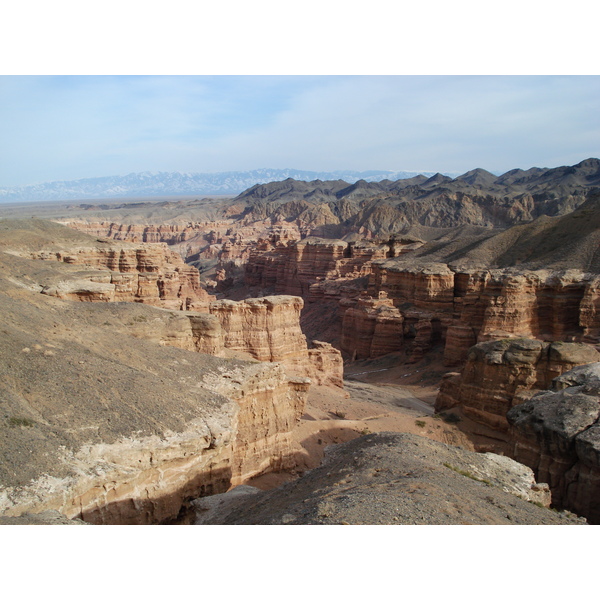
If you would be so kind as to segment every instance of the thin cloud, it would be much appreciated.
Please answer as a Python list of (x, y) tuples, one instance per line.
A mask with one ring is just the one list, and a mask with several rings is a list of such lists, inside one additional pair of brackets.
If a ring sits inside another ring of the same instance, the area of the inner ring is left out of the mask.
[(347, 169), (380, 169), (444, 171), (466, 171), (477, 166), (500, 172), (518, 166), (558, 166), (598, 155), (600, 77), (394, 76), (235, 76), (95, 77), (0, 77), (0, 185), (5, 186), (44, 181), (129, 173), (133, 171), (229, 171), (265, 167), (322, 170)]

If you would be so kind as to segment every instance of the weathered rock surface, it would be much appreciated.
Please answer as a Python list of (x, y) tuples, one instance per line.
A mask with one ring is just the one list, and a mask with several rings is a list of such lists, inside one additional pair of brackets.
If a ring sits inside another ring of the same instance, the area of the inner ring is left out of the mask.
[[(222, 340), (221, 349), (215, 352), (224, 356), (233, 352), (261, 361), (282, 363), (290, 373), (310, 378), (320, 385), (332, 385), (343, 387), (343, 364), (340, 352), (329, 344), (316, 342), (309, 351), (306, 338), (300, 327), (300, 315), (303, 305), (302, 298), (291, 296), (270, 296), (242, 301), (220, 300), (209, 304), (210, 316), (215, 320), (210, 323), (212, 328), (202, 329), (199, 325), (194, 332), (195, 345), (199, 348), (208, 348), (212, 340)], [(197, 318), (190, 314), (191, 319)]]
[(69, 519), (57, 511), (48, 510), (40, 513), (28, 514), (29, 513), (16, 517), (6, 517), (0, 516), (0, 525), (86, 525), (88, 524), (80, 519)]
[(238, 302), (227, 300), (212, 302), (209, 307), (210, 313), (219, 319), (224, 336), (224, 347), (249, 353), (255, 359), (263, 361), (281, 361), (291, 365), (300, 364), (305, 360), (307, 350), (306, 339), (300, 328), (299, 320), (303, 302), (301, 298), (290, 296), (272, 296), (260, 298), (254, 298)]
[(391, 251), (389, 244), (365, 241), (359, 242), (346, 242), (341, 240), (310, 237), (300, 241), (290, 241), (285, 245), (280, 244), (271, 248), (263, 246), (251, 254), (245, 268), (245, 280), (247, 285), (260, 286), (264, 288), (273, 287), (276, 293), (297, 295), (309, 299), (311, 286), (319, 281), (345, 278), (354, 279), (366, 276), (371, 272), (370, 265), (372, 260), (387, 257)]
[(548, 486), (536, 484), (531, 470), (508, 458), (492, 454), (477, 454), (409, 434), (381, 433), (364, 436), (340, 445), (328, 447), (323, 464), (296, 480), (268, 492), (252, 492), (246, 488), (195, 503), (199, 524), (559, 524), (582, 523), (572, 515), (556, 513), (531, 502), (548, 503)]
[(585, 344), (556, 342), (552, 343), (523, 338), (480, 343), (470, 349), (467, 361), (461, 374), (447, 375), (442, 382), (435, 406), (438, 412), (459, 405), (464, 413), (473, 419), (490, 427), (504, 431), (508, 429), (506, 414), (510, 409), (526, 400), (537, 392), (548, 388), (554, 378), (577, 366), (600, 361), (600, 353), (592, 347)]
[(593, 524), (600, 524), (600, 363), (575, 368), (553, 380), (553, 389), (538, 394), (526, 402), (510, 410), (507, 417), (511, 426), (512, 450), (515, 459), (531, 467), (539, 481), (548, 483), (551, 489), (553, 505), (565, 508), (584, 516)]
[(404, 318), (402, 314), (393, 304), (392, 300), (384, 297), (378, 299), (360, 298), (355, 306), (348, 308), (344, 313), (342, 325), (341, 349), (356, 359), (373, 358), (400, 350), (404, 344)]
[[(122, 244), (122, 248), (107, 247), (59, 225), (41, 221), (32, 224), (19, 222), (6, 229), (0, 245), (16, 257), (55, 260), (62, 264), (60, 269), (49, 268), (34, 282), (44, 294), (70, 300), (85, 300), (91, 302), (135, 302), (183, 311), (180, 315), (173, 313), (132, 314), (126, 326), (133, 335), (180, 348), (221, 356), (229, 356), (233, 352), (240, 352), (253, 359), (270, 362), (282, 362), (295, 373), (341, 385), (342, 368), (340, 352), (332, 348), (314, 347), (309, 354), (305, 337), (300, 328), (299, 320), (303, 299), (289, 296), (274, 296), (236, 302), (227, 300), (207, 302), (213, 298), (200, 289), (198, 270), (185, 265), (178, 255), (165, 249), (165, 245)], [(192, 275), (193, 285), (176, 287), (181, 264)], [(32, 251), (21, 239), (28, 234), (37, 236), (37, 248)], [(73, 270), (70, 264), (89, 267), (89, 271)], [(110, 269), (122, 269), (122, 273), (98, 270), (103, 267)], [(77, 251), (70, 249), (73, 241), (79, 244)], [(168, 271), (174, 264), (175, 270)]]

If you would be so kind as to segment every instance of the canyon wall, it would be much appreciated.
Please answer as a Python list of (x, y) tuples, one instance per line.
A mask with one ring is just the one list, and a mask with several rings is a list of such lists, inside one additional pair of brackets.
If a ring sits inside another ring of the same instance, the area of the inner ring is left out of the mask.
[(552, 495), (553, 505), (558, 508), (565, 508), (586, 517), (591, 524), (600, 524), (600, 364), (595, 364), (578, 367), (553, 380), (552, 389), (538, 394), (529, 400), (511, 409), (506, 417), (511, 425), (512, 453), (515, 459), (533, 469), (537, 481), (549, 483)]
[(480, 423), (501, 431), (508, 431), (507, 413), (511, 408), (527, 400), (537, 392), (548, 388), (554, 378), (577, 366), (600, 361), (600, 353), (592, 347), (581, 343), (545, 342), (533, 339), (519, 338), (479, 343), (470, 349), (467, 361), (461, 373), (446, 375), (442, 382), (435, 404), (437, 412), (459, 405), (465, 414)]
[[(290, 372), (341, 386), (343, 367), (339, 351), (324, 345), (313, 347), (310, 352), (300, 326), (300, 314), (303, 307), (303, 298), (282, 295), (250, 299), (238, 302), (227, 300), (216, 301), (200, 288), (198, 269), (184, 264), (181, 258), (162, 244), (132, 244), (122, 247), (101, 244), (84, 248), (56, 251), (45, 250), (18, 254), (31, 259), (60, 262), (72, 266), (51, 278), (52, 283), (40, 287), (43, 294), (67, 300), (94, 302), (134, 302), (184, 312), (187, 322), (175, 314), (137, 315), (126, 325), (135, 335), (184, 349), (220, 356), (237, 352), (260, 361), (284, 363)], [(80, 266), (88, 270), (74, 270)]]
[(322, 282), (353, 280), (366, 277), (372, 272), (372, 261), (397, 256), (422, 245), (423, 242), (392, 240), (386, 242), (366, 240), (348, 242), (337, 239), (324, 239), (316, 237), (309, 237), (299, 241), (291, 240), (286, 243), (274, 244), (264, 240), (251, 252), (245, 267), (245, 281), (247, 285), (265, 288), (273, 288), (276, 293), (298, 295), (310, 301), (317, 300), (319, 294), (313, 286)]
[[(161, 308), (141, 302), (74, 302), (40, 292), (51, 286), (110, 268), (151, 269), (158, 263), (142, 253), (132, 256), (135, 244), (119, 254), (72, 249), (50, 250), (37, 231), (24, 234), (20, 228), (3, 221), (0, 233), (0, 276), (4, 326), (0, 334), (0, 448), (3, 458), (0, 468), (0, 512), (7, 517), (50, 509), (94, 523), (156, 523), (176, 519), (182, 506), (191, 498), (222, 491), (260, 473), (294, 466), (291, 432), (303, 413), (311, 379), (300, 375), (316, 373), (324, 384), (342, 384), (340, 354), (325, 343), (309, 349), (297, 323), (303, 300), (291, 297), (262, 298), (238, 303), (220, 302), (206, 303), (206, 313)], [(65, 234), (58, 225), (26, 224), (31, 228), (47, 228), (46, 234), (56, 239)], [(46, 248), (24, 249), (25, 244)]]
[[(305, 377), (310, 377), (315, 383), (343, 387), (343, 364), (340, 352), (327, 343), (315, 343), (309, 350), (306, 338), (300, 327), (300, 314), (304, 304), (302, 298), (282, 295), (248, 299), (240, 302), (225, 300), (212, 302), (209, 306), (210, 315), (217, 319), (221, 329), (223, 349), (233, 352), (241, 352), (259, 361), (280, 362), (291, 373)], [(197, 346), (205, 343), (204, 333), (200, 330), (194, 333)]]
[(0, 507), (3, 515), (14, 516), (28, 512), (56, 510), (70, 518), (78, 518), (93, 524), (153, 524), (175, 519), (187, 501), (200, 496), (223, 492), (257, 474), (294, 466), (291, 435), (293, 429), (303, 413), (309, 384), (309, 380), (289, 377), (280, 365), (241, 365), (233, 368), (221, 367), (215, 372), (206, 374), (200, 379), (203, 390), (211, 391), (216, 402), (209, 402), (202, 418), (189, 421), (181, 432), (165, 431), (159, 435), (147, 436), (132, 435), (112, 443), (88, 444), (74, 451), (63, 450), (60, 461), (72, 471), (67, 476), (57, 477), (49, 473), (17, 488), (4, 487), (0, 491)]
[(600, 343), (599, 280), (597, 276), (573, 270), (560, 272), (546, 271), (528, 271), (517, 273), (511, 269), (484, 270), (451, 268), (444, 264), (430, 264), (418, 267), (409, 267), (389, 261), (379, 261), (372, 264), (373, 271), (369, 280), (368, 296), (348, 301), (342, 329), (342, 349), (347, 355), (365, 358), (377, 355), (379, 346), (385, 347), (385, 331), (380, 342), (379, 330), (362, 324), (373, 320), (374, 300), (383, 294), (399, 312), (395, 321), (402, 319), (404, 342), (416, 359), (435, 344), (441, 342), (444, 346), (444, 362), (446, 366), (458, 366), (464, 364), (470, 348), (478, 342), (513, 337), (526, 337), (549, 341)]

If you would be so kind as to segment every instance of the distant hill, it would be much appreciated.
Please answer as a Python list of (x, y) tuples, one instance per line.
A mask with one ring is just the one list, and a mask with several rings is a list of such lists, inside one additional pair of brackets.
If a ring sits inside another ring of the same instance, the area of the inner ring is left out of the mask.
[[(251, 187), (231, 201), (241, 216), (248, 222), (265, 219), (293, 221), (297, 219), (310, 226), (327, 225), (314, 230), (312, 234), (327, 237), (342, 237), (352, 232), (369, 232), (375, 236), (381, 236), (410, 233), (427, 240), (429, 236), (423, 228), (435, 229), (468, 226), (491, 228), (506, 228), (519, 223), (530, 222), (543, 215), (554, 217), (568, 214), (585, 202), (589, 191), (600, 185), (600, 159), (589, 158), (576, 165), (547, 169), (513, 170), (499, 177), (482, 169), (475, 169), (455, 178), (437, 174), (427, 179), (422, 175), (395, 181), (387, 179), (374, 182), (363, 180), (350, 184), (342, 180), (330, 180), (298, 181), (292, 178)], [(323, 207), (327, 207), (330, 215), (326, 223), (322, 223)], [(317, 218), (313, 209), (316, 205), (322, 207)]]
[(0, 202), (13, 202), (45, 200), (99, 199), (103, 198), (206, 195), (236, 195), (257, 184), (279, 181), (289, 178), (308, 181), (321, 179), (326, 180), (335, 180), (342, 179), (349, 184), (361, 180), (374, 182), (386, 179), (399, 180), (419, 176), (431, 177), (434, 172), (422, 173), (403, 171), (344, 171), (320, 172), (289, 169), (259, 169), (251, 171), (234, 171), (214, 173), (148, 172), (133, 173), (123, 176), (111, 176), (65, 181), (57, 181), (14, 187), (0, 188)]

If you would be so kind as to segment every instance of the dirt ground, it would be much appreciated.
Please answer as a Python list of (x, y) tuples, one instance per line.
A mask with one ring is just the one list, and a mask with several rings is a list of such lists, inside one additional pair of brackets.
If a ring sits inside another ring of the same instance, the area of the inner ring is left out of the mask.
[[(407, 364), (401, 353), (387, 355), (378, 359), (355, 361), (345, 366), (344, 389), (320, 386), (311, 386), (306, 410), (294, 433), (294, 442), (297, 448), (297, 465), (295, 471), (279, 473), (271, 473), (254, 478), (247, 483), (263, 490), (271, 489), (295, 478), (305, 471), (316, 467), (321, 463), (326, 446), (345, 442), (369, 433), (388, 432), (412, 433), (436, 441), (470, 450), (479, 450), (477, 437), (472, 435), (477, 426), (454, 410), (438, 416), (434, 414), (434, 405), (441, 377), (449, 370), (442, 365), (441, 352), (434, 352), (415, 364)], [(489, 445), (491, 440), (482, 437)], [(491, 450), (484, 444), (486, 450)]]

